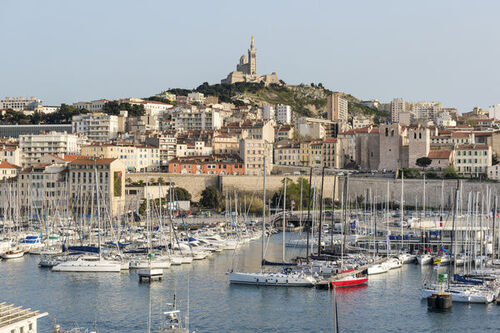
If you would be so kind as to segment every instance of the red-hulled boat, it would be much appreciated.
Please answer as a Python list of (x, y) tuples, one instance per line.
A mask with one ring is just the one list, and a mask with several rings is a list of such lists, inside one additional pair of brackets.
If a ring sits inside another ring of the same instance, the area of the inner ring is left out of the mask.
[(345, 287), (352, 287), (362, 285), (368, 282), (368, 276), (365, 271), (360, 273), (352, 275), (348, 275), (331, 281), (331, 286), (334, 287), (338, 288)]

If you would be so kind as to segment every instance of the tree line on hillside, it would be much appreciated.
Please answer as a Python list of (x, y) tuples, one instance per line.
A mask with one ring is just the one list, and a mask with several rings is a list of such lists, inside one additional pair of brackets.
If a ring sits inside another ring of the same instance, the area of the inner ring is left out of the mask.
[[(61, 104), (59, 110), (55, 112), (46, 114), (44, 113), (38, 112), (28, 115), (21, 111), (17, 111), (12, 109), (8, 109), (0, 115), (0, 123), (5, 125), (10, 124), (17, 124), (21, 125), (34, 124), (70, 124), (73, 116), (89, 113), (86, 109), (82, 109), (71, 105)], [(129, 103), (121, 103), (114, 101), (112, 101), (105, 104), (102, 111), (104, 113), (112, 115), (119, 115), (120, 111), (124, 110), (128, 111), (128, 115), (132, 117), (145, 115), (145, 110), (143, 105), (133, 105)]]

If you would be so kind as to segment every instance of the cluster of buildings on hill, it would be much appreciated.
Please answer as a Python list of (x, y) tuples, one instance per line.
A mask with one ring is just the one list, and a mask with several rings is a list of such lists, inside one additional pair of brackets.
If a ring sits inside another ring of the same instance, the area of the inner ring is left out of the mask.
[[(217, 97), (194, 92), (181, 97), (166, 91), (158, 95), (162, 101), (134, 98), (120, 99), (113, 102), (142, 106), (144, 115), (131, 115), (124, 109), (113, 115), (102, 112), (110, 100), (102, 99), (72, 104), (86, 112), (72, 117), (72, 123), (67, 125), (0, 125), (0, 195), (8, 202), (13, 192), (6, 190), (5, 186), (21, 188), (17, 192), (20, 208), (41, 206), (44, 198), (51, 198), (58, 202), (72, 201), (71, 206), (84, 212), (88, 210), (88, 198), (96, 195), (94, 186), (99, 186), (99, 197), (107, 198), (112, 215), (124, 210), (126, 198), (125, 183), (127, 173), (156, 172), (191, 175), (260, 175), (278, 170), (308, 167), (392, 171), (402, 168), (416, 168), (418, 158), (426, 157), (431, 160), (428, 169), (441, 171), (452, 166), (458, 174), (473, 176), (485, 175), (494, 179), (500, 178), (496, 157), (500, 155), (500, 105), (493, 106), (487, 111), (477, 108), (461, 115), (454, 108), (443, 108), (440, 102), (407, 102), (402, 99), (394, 99), (391, 103), (383, 104), (375, 100), (362, 102), (365, 106), (390, 113), (392, 119), (383, 124), (374, 124), (371, 116), (349, 115), (349, 103), (345, 95), (336, 92), (327, 97), (326, 118), (301, 116), (289, 105), (236, 106), (230, 103), (220, 103)], [(255, 46), (252, 38), (248, 58), (242, 57), (236, 71), (229, 75), (228, 82), (249, 82), (278, 83), (276, 74), (257, 76)], [(0, 101), (0, 111), (11, 109), (28, 112), (40, 110), (42, 103), (39, 99), (7, 98)]]

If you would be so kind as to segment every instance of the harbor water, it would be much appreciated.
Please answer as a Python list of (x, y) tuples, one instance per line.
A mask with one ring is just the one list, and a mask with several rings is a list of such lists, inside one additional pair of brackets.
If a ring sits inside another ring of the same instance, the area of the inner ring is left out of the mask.
[[(141, 284), (135, 271), (116, 273), (58, 273), (37, 267), (38, 257), (28, 255), (19, 259), (0, 262), (0, 300), (49, 313), (47, 317), (39, 319), (39, 332), (51, 332), (54, 318), (63, 328), (82, 327), (92, 329), (95, 324), (99, 332), (147, 332), (148, 318), (151, 318), (153, 331), (160, 327), (163, 312), (176, 294), (178, 306), (185, 314), (189, 313), (190, 330), (200, 332), (333, 332), (332, 291), (309, 288), (261, 287), (229, 284), (226, 273), (231, 268), (242, 271), (258, 271), (261, 258), (261, 241), (256, 239), (237, 251), (226, 251), (190, 265), (174, 266), (165, 271), (164, 281)], [(498, 331), (500, 325), (500, 305), (468, 304), (454, 303), (451, 312), (429, 312), (426, 303), (420, 299), (421, 279), (431, 273), (432, 266), (421, 267), (411, 264), (384, 274), (370, 277), (368, 285), (349, 289), (336, 289), (340, 331), (345, 332), (476, 332)], [(265, 259), (279, 261), (282, 255), (281, 234), (272, 236)], [(287, 248), (287, 256), (297, 256), (299, 250)]]

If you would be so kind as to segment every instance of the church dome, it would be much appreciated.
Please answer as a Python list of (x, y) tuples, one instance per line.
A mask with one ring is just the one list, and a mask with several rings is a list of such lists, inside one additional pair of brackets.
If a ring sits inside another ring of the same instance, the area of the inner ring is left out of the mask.
[(243, 54), (240, 58), (240, 65), (242, 65), (248, 63), (248, 60), (246, 56), (244, 55)]

